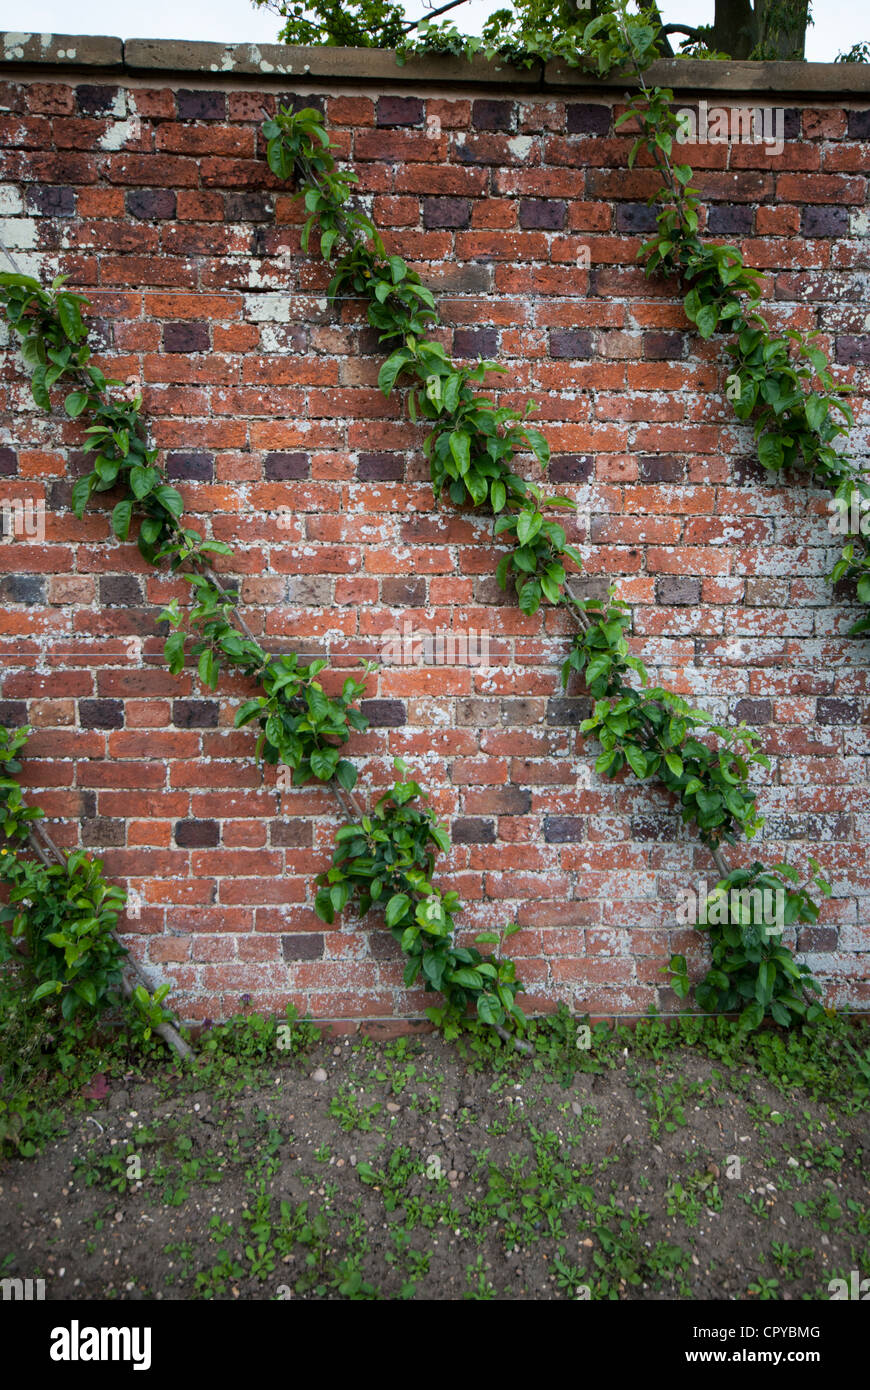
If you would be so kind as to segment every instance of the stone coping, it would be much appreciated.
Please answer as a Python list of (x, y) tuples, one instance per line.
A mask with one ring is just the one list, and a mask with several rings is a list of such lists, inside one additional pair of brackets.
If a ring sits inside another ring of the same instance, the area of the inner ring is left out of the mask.
[[(0, 68), (45, 72), (58, 69), (144, 76), (157, 73), (164, 77), (196, 75), (209, 85), (220, 80), (273, 82), (291, 77), (299, 81), (395, 87), (422, 86), (483, 87), (556, 94), (571, 90), (624, 89), (633, 86), (630, 75), (600, 79), (556, 61), (524, 72), (478, 56), (470, 63), (450, 57), (416, 57), (400, 68), (391, 50), (321, 47), (295, 47), (277, 44), (227, 44), (186, 40), (0, 32)], [(839, 100), (847, 96), (870, 101), (870, 64), (711, 61), (669, 59), (659, 61), (647, 72), (650, 83), (701, 94), (717, 92), (752, 95)]]

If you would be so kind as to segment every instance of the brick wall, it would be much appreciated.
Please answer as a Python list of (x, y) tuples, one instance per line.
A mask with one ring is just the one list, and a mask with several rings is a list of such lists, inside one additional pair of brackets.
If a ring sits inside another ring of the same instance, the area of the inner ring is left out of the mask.
[[(391, 81), (289, 83), (251, 74), (77, 71), (60, 59), (42, 66), (8, 65), (0, 81), (0, 233), (24, 268), (47, 278), (61, 270), (91, 299), (98, 360), (114, 376), (142, 381), (154, 438), (197, 526), (232, 545), (248, 623), (271, 649), (326, 654), (341, 679), (401, 626), (489, 633), (489, 666), (386, 666), (368, 682), (370, 732), (352, 742), (366, 797), (391, 780), (391, 758), (405, 756), (452, 827), (454, 849), (440, 876), (463, 896), (469, 933), (516, 918), (524, 929), (512, 942), (534, 1008), (568, 1005), (607, 1015), (675, 1006), (659, 969), (674, 949), (703, 962), (702, 938), (675, 921), (677, 888), (716, 878), (711, 861), (656, 787), (597, 778), (577, 725), (589, 708), (581, 688), (563, 692), (557, 679), (567, 631), (554, 613), (527, 618), (496, 587), (494, 549), (485, 520), (433, 502), (417, 429), (375, 387), (382, 355), (357, 303), (326, 304), (327, 273), (300, 249), (300, 207), (268, 171), (257, 126), (278, 95), (319, 106), (390, 249), (411, 260), (438, 295), (453, 354), (502, 360), (501, 400), (520, 407), (532, 394), (553, 449), (552, 480), (582, 508), (572, 537), (585, 554), (584, 592), (600, 594), (611, 575), (634, 608), (634, 648), (660, 680), (721, 719), (760, 726), (773, 766), (759, 793), (768, 822), (759, 845), (730, 852), (733, 861), (821, 858), (835, 894), (798, 943), (841, 1007), (868, 1004), (868, 645), (845, 636), (856, 610), (824, 580), (836, 554), (822, 492), (794, 483), (771, 486), (723, 395), (727, 361), (720, 339), (703, 345), (685, 321), (674, 286), (644, 279), (633, 259), (653, 220), (645, 201), (659, 181), (643, 159), (628, 173), (629, 136), (613, 132), (618, 89), (528, 91), (522, 82), (456, 87), (411, 74)], [(108, 509), (95, 504), (80, 523), (69, 511), (71, 482), (84, 466), (78, 426), (34, 410), (20, 365), (4, 348), (0, 392), (0, 498), (45, 499), (45, 536), (0, 545), (0, 721), (35, 725), (23, 778), (61, 843), (99, 853), (109, 874), (141, 895), (141, 914), (125, 924), (134, 953), (173, 983), (178, 1011), (190, 1020), (293, 1001), (322, 1019), (353, 1021), (419, 1016), (428, 1000), (402, 988), (400, 952), (379, 919), (325, 928), (312, 911), (313, 876), (327, 865), (336, 822), (332, 798), (320, 787), (282, 792), (253, 762), (254, 733), (231, 727), (246, 684), (223, 677), (216, 695), (165, 670), (155, 616), (163, 603), (187, 592), (109, 536)], [(855, 447), (866, 447), (869, 102), (818, 93), (765, 101), (785, 108), (782, 153), (739, 142), (688, 147), (712, 233), (734, 239), (765, 273), (767, 310), (777, 328), (818, 329), (842, 379), (858, 387)], [(754, 94), (710, 95), (722, 105), (755, 104)]]

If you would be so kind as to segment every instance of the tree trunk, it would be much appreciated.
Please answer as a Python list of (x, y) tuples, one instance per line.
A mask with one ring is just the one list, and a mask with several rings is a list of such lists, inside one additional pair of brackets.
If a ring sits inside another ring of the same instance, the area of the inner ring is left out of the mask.
[(756, 0), (758, 39), (764, 58), (792, 60), (796, 59), (803, 60), (805, 55), (805, 40), (809, 14), (809, 0)]
[(757, 42), (757, 31), (756, 20), (750, 0), (716, 0), (715, 13), (711, 43), (715, 50), (728, 54), (735, 60), (747, 59)]
[(805, 38), (809, 15), (809, 0), (753, 0), (725, 0), (716, 0), (711, 46), (735, 59), (748, 59), (751, 55), (767, 59), (804, 59)]

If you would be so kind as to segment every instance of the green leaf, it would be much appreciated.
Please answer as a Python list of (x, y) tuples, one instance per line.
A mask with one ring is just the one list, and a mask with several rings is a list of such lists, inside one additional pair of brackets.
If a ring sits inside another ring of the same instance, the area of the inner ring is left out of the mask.
[(210, 689), (215, 689), (217, 685), (218, 673), (218, 664), (212, 650), (209, 648), (201, 653), (198, 665), (198, 672), (201, 682)]
[(345, 790), (350, 791), (354, 788), (357, 778), (357, 771), (354, 765), (349, 761), (345, 759), (340, 759), (336, 766), (335, 774), (339, 783)]
[(517, 526), (517, 538), (523, 546), (538, 534), (543, 524), (543, 516), (537, 511), (524, 510), (519, 516)]
[(31, 377), (31, 390), (35, 403), (44, 410), (50, 410), (51, 406), (50, 398), (46, 381), (46, 369), (44, 365), (39, 365), (34, 370)]
[(453, 431), (449, 437), (450, 450), (462, 475), (467, 474), (470, 464), (470, 438), (468, 434), (462, 431)]
[(782, 436), (774, 434), (769, 434), (764, 436), (759, 440), (758, 449), (759, 460), (764, 467), (772, 470), (781, 468), (783, 464), (784, 452), (784, 441)]
[(392, 927), (403, 918), (411, 905), (411, 900), (408, 895), (401, 893), (392, 896), (388, 901), (385, 912), (385, 919), (388, 927)]
[(313, 772), (319, 780), (326, 781), (332, 777), (335, 771), (338, 760), (338, 750), (333, 748), (327, 749), (314, 749), (311, 753), (309, 761)]
[(160, 475), (157, 469), (135, 465), (131, 470), (129, 480), (131, 489), (138, 500), (143, 498), (159, 483)]
[(177, 520), (182, 515), (184, 508), (183, 498), (175, 488), (167, 485), (162, 485), (154, 490), (153, 497)]
[(541, 585), (538, 580), (533, 579), (526, 582), (518, 591), (518, 601), (521, 611), (528, 616), (534, 615), (539, 609), (541, 602)]
[(124, 541), (128, 538), (132, 515), (133, 502), (128, 499), (120, 501), (113, 509), (111, 521), (113, 532), (118, 539)]
[(378, 375), (378, 385), (381, 391), (386, 395), (390, 394), (400, 373), (411, 359), (411, 355), (406, 348), (400, 348), (391, 354), (383, 364)]
[(67, 295), (59, 295), (56, 302), (60, 322), (66, 336), (71, 342), (77, 342), (82, 335), (83, 327), (79, 306), (75, 299)]
[(646, 777), (647, 773), (647, 763), (645, 755), (640, 748), (633, 744), (629, 743), (624, 746), (625, 757), (632, 769), (638, 777), (642, 779)]
[(77, 479), (72, 488), (71, 497), (71, 503), (74, 514), (81, 520), (91, 493), (92, 477), (88, 475)]
[(95, 984), (90, 980), (73, 981), (73, 988), (78, 995), (88, 1003), (91, 1007), (95, 1007), (97, 999)]
[(88, 393), (84, 391), (76, 391), (71, 393), (65, 398), (64, 405), (66, 412), (70, 417), (74, 418), (80, 415), (86, 407), (88, 403)]
[(283, 181), (289, 180), (292, 176), (294, 164), (293, 156), (282, 138), (268, 141), (267, 154), (267, 160), (269, 167), (276, 176)]
[(60, 993), (62, 987), (59, 981), (52, 980), (44, 982), (35, 988), (31, 996), (31, 1001), (35, 1002), (52, 994)]
[(185, 638), (183, 632), (172, 632), (164, 644), (164, 655), (171, 673), (175, 676), (183, 670), (185, 658), (184, 650), (185, 644)]

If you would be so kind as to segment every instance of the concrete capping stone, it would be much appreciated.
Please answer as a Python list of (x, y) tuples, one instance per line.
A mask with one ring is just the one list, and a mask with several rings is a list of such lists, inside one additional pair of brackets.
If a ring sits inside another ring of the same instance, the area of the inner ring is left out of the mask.
[(124, 49), (123, 40), (115, 37), (47, 34), (0, 31), (0, 66), (92, 67), (114, 69), (123, 69)]
[[(0, 67), (57, 68), (100, 68), (137, 74), (197, 74), (210, 83), (219, 78), (266, 81), (290, 77), (303, 81), (408, 86), (494, 87), (542, 93), (597, 90), (625, 92), (633, 87), (631, 73), (601, 79), (559, 61), (524, 71), (476, 56), (471, 63), (452, 57), (417, 57), (399, 67), (393, 51), (387, 50), (170, 40), (0, 32)], [(839, 99), (848, 96), (870, 102), (870, 65), (782, 62), (719, 62), (685, 59), (664, 59), (654, 64), (646, 76), (650, 84), (703, 95), (710, 92), (776, 97)]]

